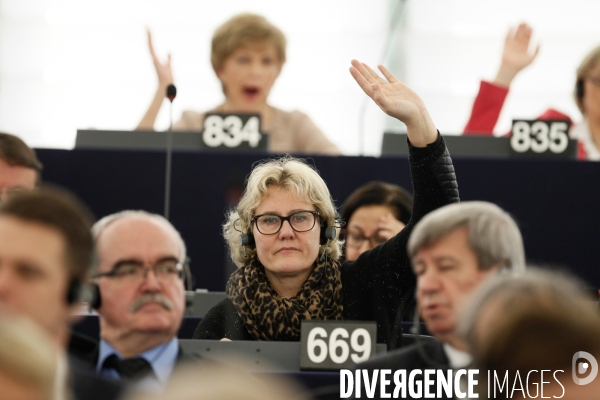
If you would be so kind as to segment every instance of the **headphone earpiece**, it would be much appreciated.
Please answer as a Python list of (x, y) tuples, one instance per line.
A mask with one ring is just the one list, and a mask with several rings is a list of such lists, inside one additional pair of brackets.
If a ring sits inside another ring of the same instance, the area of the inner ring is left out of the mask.
[(240, 235), (240, 242), (244, 258), (248, 257), (247, 256), (246, 250), (246, 246), (251, 247), (249, 248), (254, 249), (255, 245), (255, 242), (253, 234), (249, 233), (244, 233)]
[(584, 82), (582, 79), (578, 79), (576, 82), (575, 91), (576, 96), (579, 101), (580, 101), (583, 99), (584, 93)]
[(78, 279), (73, 279), (69, 284), (67, 291), (67, 293), (66, 300), (67, 304), (71, 305), (79, 301), (81, 296), (81, 284)]
[(249, 233), (245, 233), (240, 235), (240, 242), (241, 246), (248, 246), (253, 247), (255, 246), (255, 242), (253, 234)]
[(336, 235), (336, 228), (333, 226), (329, 227), (328, 226), (325, 230), (325, 236), (328, 240), (332, 240), (335, 239)]
[(336, 235), (336, 227), (334, 226), (327, 227), (323, 226), (321, 227), (320, 236), (320, 244), (323, 245), (327, 243), (327, 241), (335, 239)]
[(98, 284), (94, 283), (90, 283), (89, 286), (90, 297), (89, 301), (89, 305), (90, 309), (92, 309), (96, 310), (100, 308), (102, 303), (101, 299), (100, 290)]

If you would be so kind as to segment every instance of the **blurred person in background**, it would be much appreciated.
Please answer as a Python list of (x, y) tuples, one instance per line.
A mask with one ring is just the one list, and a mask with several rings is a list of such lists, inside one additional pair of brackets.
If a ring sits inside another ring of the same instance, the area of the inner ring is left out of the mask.
[[(530, 267), (526, 273), (518, 276), (504, 275), (495, 277), (482, 286), (463, 311), (460, 326), (461, 336), (465, 339), (474, 358), (474, 367), (480, 369), (481, 387), (487, 392), (487, 371), (494, 371), (502, 380), (508, 371), (508, 386), (503, 393), (497, 392), (497, 398), (532, 398), (536, 397), (580, 399), (597, 399), (600, 392), (600, 379), (596, 378), (587, 384), (574, 382), (574, 377), (585, 379), (598, 370), (598, 364), (588, 358), (576, 357), (578, 352), (586, 352), (596, 360), (600, 360), (600, 323), (597, 301), (586, 294), (581, 283), (572, 277), (564, 274)], [(543, 378), (539, 375), (541, 370), (547, 371)], [(519, 389), (513, 393), (513, 381)], [(521, 385), (516, 380), (517, 372), (521, 379)], [(581, 362), (585, 366), (579, 371)]]
[[(503, 49), (501, 65), (493, 82), (482, 81), (472, 109), (470, 118), (464, 130), (465, 135), (484, 134), (491, 135), (496, 124), (512, 81), (521, 71), (532, 63), (538, 54), (539, 46), (531, 50), (531, 40), (532, 30), (529, 25), (522, 23), (516, 28), (511, 28), (506, 37)], [(583, 60), (577, 70), (576, 74), (574, 95), (575, 101), (584, 119), (579, 123), (572, 125), (569, 133), (570, 137), (579, 141), (578, 159), (600, 160), (600, 45), (591, 51)], [(552, 109), (548, 109), (536, 119), (547, 120), (571, 120), (565, 113)]]
[[(0, 308), (0, 400), (66, 400), (66, 397), (58, 397), (56, 390), (58, 349), (49, 336), (36, 325), (24, 317), (20, 317)], [(62, 382), (63, 387), (67, 382)]]
[[(308, 116), (298, 111), (287, 112), (269, 105), (267, 101), (272, 88), (286, 60), (286, 39), (282, 31), (260, 15), (246, 13), (234, 16), (216, 30), (212, 39), (211, 54), (211, 63), (214, 71), (221, 83), (225, 99), (224, 103), (209, 111), (224, 113), (259, 113), (261, 118), (261, 131), (269, 135), (269, 151), (276, 153), (308, 153), (337, 155), (341, 152), (323, 133)], [(158, 89), (149, 107), (136, 129), (141, 130), (152, 130), (159, 111), (164, 101), (167, 87), (174, 82), (171, 67), (170, 54), (163, 64), (155, 53), (150, 32), (148, 32), (149, 47), (158, 78)], [(173, 125), (173, 129), (181, 131), (201, 131), (204, 125), (204, 113), (189, 110), (183, 112), (181, 119)]]
[(351, 193), (344, 203), (341, 214), (341, 218), (345, 225), (343, 230), (345, 241), (344, 255), (346, 260), (354, 260), (365, 251), (373, 248), (385, 242), (394, 236), (404, 228), (410, 219), (412, 214), (413, 199), (411, 194), (400, 186), (378, 181), (373, 181), (361, 186)]
[[(70, 193), (57, 189), (42, 188), (16, 194), (0, 205), (0, 305), (17, 314), (28, 317), (46, 331), (60, 350), (55, 361), (59, 383), (63, 378), (68, 379), (69, 387), (76, 399), (94, 399), (117, 398), (122, 390), (121, 386), (100, 379), (71, 357), (67, 357), (66, 352), (70, 337), (70, 326), (72, 322), (72, 313), (78, 309), (81, 289), (85, 282), (92, 257), (93, 242), (90, 230), (92, 218), (86, 207)], [(64, 388), (56, 386), (57, 391), (64, 392)], [(58, 396), (63, 399), (64, 393)]]
[(41, 179), (41, 175), (42, 165), (37, 158), (35, 152), (30, 148), (18, 137), (10, 134), (0, 132), (0, 202), (7, 199), (10, 195), (21, 191), (34, 189)]

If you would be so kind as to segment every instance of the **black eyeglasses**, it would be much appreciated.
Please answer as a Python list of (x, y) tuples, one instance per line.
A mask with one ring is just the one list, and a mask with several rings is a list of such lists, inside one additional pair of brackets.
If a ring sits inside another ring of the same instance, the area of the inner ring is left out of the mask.
[(184, 267), (182, 263), (174, 259), (166, 259), (158, 262), (149, 268), (145, 268), (142, 263), (134, 260), (118, 262), (111, 271), (95, 274), (94, 278), (106, 277), (118, 279), (122, 281), (139, 282), (143, 281), (146, 277), (149, 270), (152, 270), (157, 280), (165, 282), (181, 279), (183, 276)]
[(370, 243), (370, 249), (384, 243), (388, 240), (379, 236), (377, 231), (373, 236), (368, 237), (356, 232), (347, 231), (345, 234), (346, 246), (356, 248), (360, 248), (366, 240)]
[(266, 235), (272, 235), (278, 233), (282, 226), (284, 221), (288, 221), (293, 230), (297, 232), (303, 232), (311, 230), (315, 226), (316, 219), (319, 214), (316, 211), (302, 210), (285, 217), (274, 214), (263, 214), (255, 216), (252, 219), (260, 233)]

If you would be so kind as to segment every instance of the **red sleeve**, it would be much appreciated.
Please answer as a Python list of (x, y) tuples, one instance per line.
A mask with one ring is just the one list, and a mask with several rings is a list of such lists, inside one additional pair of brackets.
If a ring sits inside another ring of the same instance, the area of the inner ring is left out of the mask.
[(464, 130), (464, 135), (492, 135), (504, 102), (508, 92), (508, 87), (499, 86), (489, 82), (481, 81), (479, 92), (474, 102), (470, 118)]
[(578, 146), (577, 159), (580, 160), (585, 160), (587, 159), (587, 155), (585, 150), (584, 143), (580, 141), (578, 141)]

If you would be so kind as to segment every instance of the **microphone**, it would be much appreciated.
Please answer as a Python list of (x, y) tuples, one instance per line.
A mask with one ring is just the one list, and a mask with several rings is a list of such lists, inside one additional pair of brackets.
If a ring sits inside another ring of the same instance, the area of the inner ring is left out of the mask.
[(175, 86), (172, 84), (171, 84), (167, 87), (166, 96), (166, 97), (170, 100), (171, 104), (176, 96), (177, 91)]
[(173, 126), (173, 108), (172, 103), (176, 95), (176, 87), (171, 83), (167, 88), (166, 92), (166, 96), (170, 102), (170, 125), (169, 130), (167, 133), (167, 150), (166, 159), (165, 182), (164, 217), (169, 221), (170, 202), (171, 180), (172, 158), (173, 134), (172, 130)]

